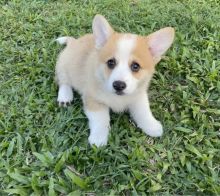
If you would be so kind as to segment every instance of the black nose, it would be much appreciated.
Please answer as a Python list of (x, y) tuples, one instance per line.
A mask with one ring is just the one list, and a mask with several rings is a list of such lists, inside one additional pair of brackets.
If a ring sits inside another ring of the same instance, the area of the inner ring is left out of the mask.
[(122, 81), (114, 81), (113, 84), (113, 86), (115, 90), (121, 92), (119, 91), (123, 91), (126, 87), (126, 83)]

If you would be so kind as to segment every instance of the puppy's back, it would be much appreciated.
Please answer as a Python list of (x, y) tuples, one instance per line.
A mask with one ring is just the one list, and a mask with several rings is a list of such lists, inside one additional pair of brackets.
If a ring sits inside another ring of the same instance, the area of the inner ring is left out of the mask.
[(85, 85), (86, 80), (85, 79), (87, 72), (89, 64), (88, 65), (87, 60), (93, 51), (94, 49), (94, 39), (92, 34), (88, 34), (78, 39), (75, 39), (71, 37), (62, 37), (57, 39), (58, 42), (62, 44), (66, 44), (66, 46), (60, 54), (58, 58), (57, 64), (56, 67), (56, 76), (58, 84), (66, 84), (71, 86), (80, 92), (81, 92)]

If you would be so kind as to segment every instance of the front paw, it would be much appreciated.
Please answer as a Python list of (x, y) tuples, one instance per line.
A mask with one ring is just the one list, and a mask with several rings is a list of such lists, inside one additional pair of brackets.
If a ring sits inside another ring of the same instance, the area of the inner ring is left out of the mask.
[(143, 131), (147, 134), (152, 137), (158, 137), (162, 136), (163, 132), (163, 128), (161, 123), (159, 121), (155, 120), (152, 121), (147, 124), (147, 128), (144, 130)]
[(108, 137), (104, 135), (100, 134), (98, 135), (94, 134), (90, 134), (89, 138), (88, 138), (90, 145), (94, 145), (93, 144), (97, 146), (98, 147), (107, 145), (107, 143)]
[(57, 101), (60, 107), (66, 107), (70, 105), (71, 105), (71, 104), (73, 100), (73, 94), (70, 90), (70, 92), (64, 92), (66, 93), (61, 92), (61, 93), (59, 92), (58, 96)]
[(72, 101), (73, 100), (66, 100), (68, 101), (61, 100), (57, 100), (57, 102), (60, 108), (61, 107), (67, 107), (71, 105)]
[(59, 89), (57, 101), (60, 107), (61, 106), (66, 107), (70, 105), (73, 99), (73, 95), (72, 88), (70, 86), (66, 85), (60, 85), (60, 88)]

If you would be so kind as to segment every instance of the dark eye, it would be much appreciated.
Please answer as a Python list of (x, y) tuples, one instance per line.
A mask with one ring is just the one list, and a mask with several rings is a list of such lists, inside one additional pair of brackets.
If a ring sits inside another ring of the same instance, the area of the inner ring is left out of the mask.
[(114, 58), (109, 59), (107, 62), (107, 66), (110, 68), (108, 69), (113, 69), (116, 65), (116, 59)]
[(134, 72), (138, 72), (140, 68), (140, 65), (138, 63), (134, 62), (132, 62), (131, 66), (131, 70)]

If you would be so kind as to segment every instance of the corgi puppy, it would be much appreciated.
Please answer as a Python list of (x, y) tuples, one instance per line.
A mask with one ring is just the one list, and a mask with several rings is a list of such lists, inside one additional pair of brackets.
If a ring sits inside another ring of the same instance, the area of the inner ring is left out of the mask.
[(56, 65), (56, 80), (59, 86), (58, 98), (57, 100), (60, 106), (67, 106), (73, 101), (73, 94), (72, 89), (76, 90), (82, 97), (85, 113), (89, 121), (90, 134), (88, 140), (91, 145), (101, 146), (107, 144), (110, 126), (110, 121), (109, 110), (111, 109), (115, 112), (119, 112), (128, 111), (138, 127), (142, 129), (148, 135), (154, 137), (158, 137), (162, 135), (163, 129), (161, 124), (153, 115), (150, 109), (147, 91), (149, 84), (155, 70), (155, 66), (160, 60), (162, 56), (171, 45), (174, 39), (174, 29), (170, 27), (166, 27), (147, 36), (140, 36), (128, 33), (119, 33), (113, 30), (113, 29), (104, 17), (100, 15), (96, 15), (93, 20), (92, 27), (93, 33), (85, 35), (77, 39), (70, 37), (61, 37), (56, 40), (61, 44), (66, 44), (66, 46), (59, 56)]

